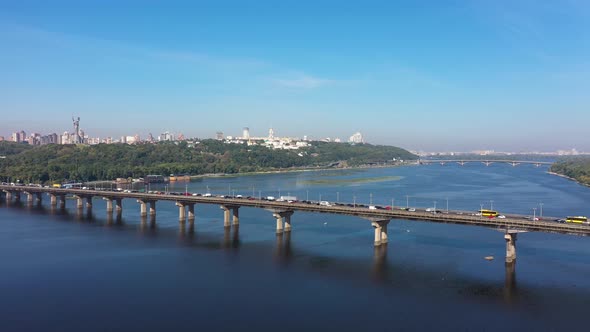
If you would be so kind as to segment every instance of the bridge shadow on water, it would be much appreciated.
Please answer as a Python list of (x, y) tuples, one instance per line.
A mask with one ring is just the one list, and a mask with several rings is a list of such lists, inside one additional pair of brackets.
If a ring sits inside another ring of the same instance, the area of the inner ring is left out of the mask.
[(175, 245), (198, 250), (223, 250), (233, 254), (240, 258), (271, 262), (281, 269), (311, 272), (326, 278), (374, 283), (393, 296), (399, 292), (419, 293), (427, 296), (434, 293), (444, 296), (456, 296), (474, 301), (495, 302), (510, 306), (517, 305), (531, 305), (545, 298), (564, 299), (568, 301), (568, 306), (583, 308), (589, 295), (585, 292), (575, 292), (562, 289), (529, 285), (518, 285), (516, 271), (516, 262), (505, 263), (503, 282), (498, 282), (501, 277), (484, 280), (467, 276), (458, 272), (441, 271), (441, 266), (421, 264), (418, 260), (414, 263), (402, 262), (396, 259), (396, 246), (394, 242), (376, 247), (367, 246), (367, 256), (353, 258), (320, 254), (297, 244), (297, 230), (276, 235), (272, 245), (267, 241), (242, 242), (240, 238), (240, 225), (224, 226), (222, 234), (208, 230), (200, 231), (193, 221), (178, 222), (178, 228), (168, 227), (159, 227), (155, 217), (142, 217), (139, 222), (127, 223), (120, 213), (107, 214), (105, 218), (98, 218), (88, 209), (77, 209), (73, 211), (36, 204), (32, 205), (20, 202), (8, 204), (2, 202), (0, 207), (23, 211), (31, 214), (52, 216), (56, 220), (63, 222), (75, 222), (94, 227), (107, 227), (124, 231), (134, 232), (142, 236), (156, 238), (160, 241), (176, 243)]

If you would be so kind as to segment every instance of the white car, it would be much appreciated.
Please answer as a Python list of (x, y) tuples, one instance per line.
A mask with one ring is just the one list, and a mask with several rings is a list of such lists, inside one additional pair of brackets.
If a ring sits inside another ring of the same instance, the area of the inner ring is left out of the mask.
[(206, 197), (210, 197), (213, 195), (210, 193), (206, 193), (202, 196)]
[(414, 212), (417, 210), (414, 208), (410, 208), (406, 210), (410, 212)]
[(498, 215), (497, 218), (501, 219), (505, 219), (507, 217), (503, 215)]

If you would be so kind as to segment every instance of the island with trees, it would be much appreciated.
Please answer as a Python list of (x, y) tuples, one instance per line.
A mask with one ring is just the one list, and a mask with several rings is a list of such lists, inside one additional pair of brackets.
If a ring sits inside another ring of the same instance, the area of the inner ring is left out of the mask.
[(192, 175), (215, 174), (228, 174), (313, 168), (341, 168), (377, 165), (393, 165), (405, 161), (417, 160), (417, 156), (401, 148), (382, 145), (338, 143), (330, 142), (310, 142), (310, 146), (294, 150), (272, 149), (262, 146), (242, 144), (231, 144), (211, 139), (191, 141), (147, 143), (134, 145), (120, 144), (74, 145), (62, 145), (52, 144), (37, 146), (8, 142), (0, 142), (0, 180), (7, 181), (11, 179), (18, 179), (23, 182), (45, 183), (68, 181), (89, 181), (112, 180), (118, 178), (138, 178), (153, 174), (185, 174)]

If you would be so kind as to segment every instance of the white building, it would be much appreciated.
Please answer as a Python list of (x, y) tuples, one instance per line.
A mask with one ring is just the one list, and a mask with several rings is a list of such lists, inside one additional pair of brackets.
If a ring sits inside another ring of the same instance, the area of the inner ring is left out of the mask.
[(360, 132), (356, 132), (356, 133), (351, 136), (350, 135), (349, 142), (352, 143), (364, 143), (363, 137), (361, 133)]
[(245, 141), (246, 140), (250, 139), (250, 135), (248, 126), (243, 128), (243, 133), (242, 137)]

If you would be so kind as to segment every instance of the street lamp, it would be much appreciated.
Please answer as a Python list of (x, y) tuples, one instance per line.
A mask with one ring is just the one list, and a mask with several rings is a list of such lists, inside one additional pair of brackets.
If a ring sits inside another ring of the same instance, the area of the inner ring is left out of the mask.
[(480, 204), (480, 210), (479, 212), (480, 220), (483, 216), (483, 211), (482, 213), (483, 209), (483, 204)]
[(537, 210), (536, 206), (534, 209), (533, 207), (533, 221), (537, 220), (536, 219), (536, 208)]
[(540, 219), (543, 215), (543, 203), (541, 203), (543, 202), (539, 203), (540, 207)]
[(353, 195), (353, 207), (357, 208), (356, 207), (356, 197), (357, 196)]
[(306, 190), (306, 201), (309, 201), (309, 190)]
[(373, 205), (372, 200), (373, 195), (374, 194), (370, 193), (370, 205)]
[(436, 214), (436, 205), (437, 201), (434, 201), (434, 209), (433, 213)]
[(407, 205), (406, 203), (406, 208), (409, 208), (409, 197), (410, 196), (406, 195), (406, 201)]
[(391, 204), (391, 208), (393, 211), (394, 207), (394, 203), (395, 199), (393, 198), (392, 197)]
[(339, 192), (335, 193), (337, 194), (337, 200), (336, 200), (338, 204), (339, 202)]
[(448, 196), (446, 199), (446, 211), (448, 214), (449, 208), (449, 203), (448, 205), (449, 201)]

